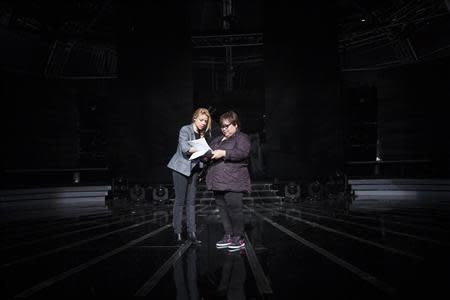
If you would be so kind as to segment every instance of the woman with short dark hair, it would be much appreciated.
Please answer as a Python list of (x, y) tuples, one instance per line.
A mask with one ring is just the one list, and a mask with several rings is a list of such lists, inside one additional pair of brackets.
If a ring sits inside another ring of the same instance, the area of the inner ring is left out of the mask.
[(236, 251), (245, 248), (244, 231), (243, 194), (251, 191), (250, 178), (248, 167), (248, 162), (251, 144), (248, 135), (240, 131), (240, 124), (238, 116), (234, 111), (228, 111), (220, 116), (220, 124), (222, 135), (214, 139), (210, 144), (212, 151), (211, 163), (206, 176), (206, 180), (207, 188), (213, 191), (217, 207), (219, 208), (220, 217), (225, 233), (223, 238), (215, 244), (217, 248), (228, 248), (229, 251)]

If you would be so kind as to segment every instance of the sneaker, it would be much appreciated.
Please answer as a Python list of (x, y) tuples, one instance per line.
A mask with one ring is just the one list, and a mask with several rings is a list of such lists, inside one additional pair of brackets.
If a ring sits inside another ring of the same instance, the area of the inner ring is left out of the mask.
[(216, 243), (216, 248), (220, 249), (223, 248), (227, 248), (232, 242), (231, 236), (227, 234), (225, 234), (223, 238)]
[(228, 245), (228, 251), (232, 252), (242, 250), (240, 249), (245, 249), (245, 240), (242, 238), (238, 236), (237, 237), (233, 237), (232, 240), (231, 244)]

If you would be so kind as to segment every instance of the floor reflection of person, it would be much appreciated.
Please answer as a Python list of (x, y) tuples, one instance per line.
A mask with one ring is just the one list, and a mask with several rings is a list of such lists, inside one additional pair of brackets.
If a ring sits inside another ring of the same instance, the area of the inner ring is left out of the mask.
[[(196, 262), (197, 260), (196, 247), (190, 247), (187, 251), (185, 257), (180, 258), (174, 265), (174, 279), (177, 293), (176, 300), (195, 300), (199, 299), (199, 294), (197, 282), (197, 269)], [(185, 270), (184, 263), (186, 263), (186, 273)]]
[(233, 253), (229, 253), (225, 256), (225, 260), (222, 268), (221, 279), (217, 291), (219, 295), (226, 295), (227, 299), (232, 300), (242, 300), (246, 299), (245, 290), (244, 286), (246, 278), (246, 269), (244, 259), (237, 251)]

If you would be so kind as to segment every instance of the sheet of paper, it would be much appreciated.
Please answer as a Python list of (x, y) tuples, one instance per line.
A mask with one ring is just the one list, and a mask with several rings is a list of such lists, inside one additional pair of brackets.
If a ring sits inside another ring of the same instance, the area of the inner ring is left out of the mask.
[(208, 150), (202, 150), (204, 151), (199, 151), (195, 152), (190, 156), (189, 160), (191, 160), (199, 157), (205, 154)]
[(192, 154), (189, 159), (190, 160), (197, 158), (203, 155), (210, 150), (212, 150), (206, 141), (205, 138), (202, 138), (194, 140), (188, 142), (190, 146), (198, 150)]

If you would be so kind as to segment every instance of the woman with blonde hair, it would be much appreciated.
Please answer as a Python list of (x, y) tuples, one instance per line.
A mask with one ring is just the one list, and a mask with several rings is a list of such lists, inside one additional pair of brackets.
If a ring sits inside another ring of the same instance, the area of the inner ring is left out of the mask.
[(200, 158), (189, 160), (189, 157), (197, 150), (189, 145), (189, 141), (201, 138), (209, 139), (211, 135), (211, 117), (209, 111), (204, 108), (197, 108), (193, 114), (192, 119), (192, 123), (184, 126), (180, 129), (177, 150), (167, 165), (172, 171), (173, 181), (175, 194), (175, 198), (173, 210), (173, 224), (176, 242), (179, 243), (183, 242), (182, 233), (182, 225), (183, 207), (186, 206), (186, 221), (188, 238), (195, 243), (200, 243), (196, 235), (195, 201), (198, 177), (200, 172), (203, 167), (203, 164)]

